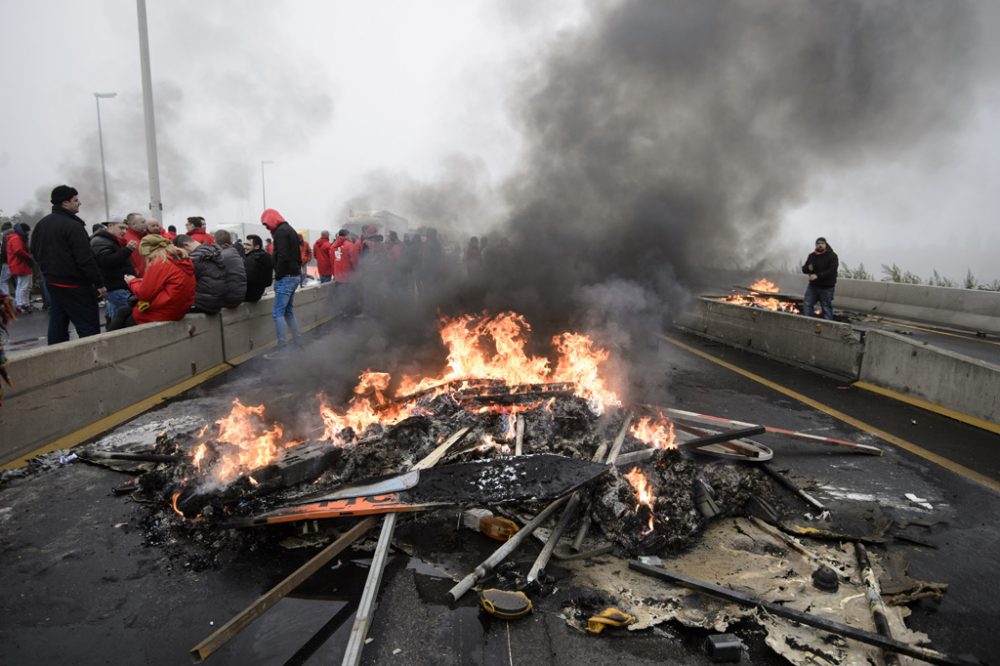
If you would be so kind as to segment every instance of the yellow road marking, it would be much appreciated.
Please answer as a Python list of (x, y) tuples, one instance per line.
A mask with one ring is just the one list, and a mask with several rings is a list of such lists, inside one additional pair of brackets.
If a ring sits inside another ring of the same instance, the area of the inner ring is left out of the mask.
[(853, 386), (907, 403), (920, 408), (937, 413), (950, 418), (961, 421), (976, 427), (1000, 434), (1000, 424), (995, 423), (967, 414), (946, 408), (936, 404), (863, 381), (857, 381), (852, 384)]
[(850, 425), (871, 434), (953, 472), (1000, 493), (1000, 481), (996, 480), (885, 431), (774, 382), (661, 333), (663, 339), (693, 354), (796, 400)]
[[(0, 470), (11, 469), (25, 465), (29, 459), (56, 450), (73, 447), (115, 427), (155, 407), (163, 401), (172, 398), (233, 368), (275, 346), (277, 342), (270, 342), (232, 359), (228, 362), (221, 363), (188, 379), (182, 381), (156, 394), (102, 418), (82, 428), (54, 440), (48, 444), (9, 462), (0, 465)], [(302, 332), (307, 332), (331, 320), (328, 316), (302, 328)]]
[(3, 465), (0, 469), (10, 469), (24, 465), (31, 458), (53, 451), (74, 446), (100, 434), (156, 406), (160, 403), (229, 370), (233, 367), (225, 363), (221, 363), (207, 370), (136, 403), (102, 418), (82, 428), (61, 437), (40, 448)]

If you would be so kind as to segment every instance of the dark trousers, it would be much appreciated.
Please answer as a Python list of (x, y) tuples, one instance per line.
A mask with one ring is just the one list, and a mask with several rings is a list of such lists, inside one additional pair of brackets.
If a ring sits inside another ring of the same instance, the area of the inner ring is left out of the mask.
[(48, 329), (48, 345), (69, 341), (69, 323), (73, 324), (79, 338), (82, 338), (100, 333), (100, 324), (98, 302), (96, 291), (90, 285), (73, 288), (59, 287), (49, 284), (48, 289), (51, 300)]

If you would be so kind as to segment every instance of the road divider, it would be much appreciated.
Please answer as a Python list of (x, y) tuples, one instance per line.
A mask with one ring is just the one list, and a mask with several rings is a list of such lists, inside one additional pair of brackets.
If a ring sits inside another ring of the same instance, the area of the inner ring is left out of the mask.
[[(0, 464), (22, 463), (27, 456), (78, 444), (109, 429), (275, 345), (276, 335), (271, 313), (273, 294), (254, 304), (245, 304), (217, 315), (190, 314), (180, 321), (144, 325), (46, 347), (11, 353), (7, 368), (14, 383), (0, 409)], [(304, 331), (331, 320), (331, 283), (298, 290), (295, 297), (295, 313)]]

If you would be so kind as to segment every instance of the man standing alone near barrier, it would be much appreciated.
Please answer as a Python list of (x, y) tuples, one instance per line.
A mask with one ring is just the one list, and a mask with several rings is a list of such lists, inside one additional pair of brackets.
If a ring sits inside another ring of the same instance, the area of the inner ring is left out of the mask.
[(287, 348), (287, 328), (291, 329), (294, 343), (298, 346), (300, 342), (300, 334), (298, 324), (294, 314), (294, 295), (300, 281), (301, 253), (299, 236), (287, 221), (275, 209), (267, 209), (262, 213), (261, 222), (271, 233), (273, 240), (273, 257), (275, 277), (274, 286), (275, 295), (272, 313), (276, 329), (278, 353), (284, 352)]
[(802, 268), (802, 272), (808, 275), (809, 283), (804, 298), (804, 315), (813, 316), (816, 303), (819, 302), (823, 319), (833, 320), (833, 300), (839, 265), (838, 257), (829, 245), (824, 237), (816, 238), (815, 249), (807, 258)]
[(47, 282), (51, 300), (48, 330), (48, 345), (55, 344), (69, 340), (69, 323), (73, 324), (80, 338), (98, 334), (100, 330), (98, 297), (106, 294), (104, 282), (90, 245), (85, 223), (76, 215), (81, 205), (77, 190), (64, 184), (53, 189), (51, 195), (52, 213), (40, 220), (31, 239), (31, 251)]

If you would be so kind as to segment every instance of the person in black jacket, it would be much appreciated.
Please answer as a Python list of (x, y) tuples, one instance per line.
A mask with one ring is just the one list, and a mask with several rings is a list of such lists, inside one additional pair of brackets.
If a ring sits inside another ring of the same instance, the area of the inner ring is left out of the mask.
[(55, 344), (69, 340), (69, 325), (71, 322), (80, 338), (98, 334), (100, 330), (98, 298), (106, 293), (104, 281), (90, 245), (85, 222), (77, 216), (81, 203), (76, 189), (61, 184), (52, 190), (51, 197), (52, 213), (40, 220), (31, 238), (31, 254), (38, 263), (47, 285), (51, 300), (48, 330), (48, 344)]
[(244, 244), (245, 253), (244, 262), (247, 280), (245, 302), (255, 303), (261, 299), (266, 288), (272, 284), (273, 264), (271, 257), (263, 248), (262, 239), (256, 235), (248, 235)]
[(828, 320), (833, 320), (833, 300), (839, 265), (839, 259), (823, 236), (816, 240), (815, 249), (807, 258), (802, 268), (802, 272), (808, 275), (809, 283), (804, 298), (804, 315), (813, 316), (817, 300), (820, 305), (822, 317)]
[(174, 241), (174, 245), (186, 249), (195, 268), (196, 284), (195, 301), (191, 312), (200, 312), (208, 314), (217, 314), (225, 304), (226, 287), (226, 270), (220, 248), (213, 244), (200, 243), (186, 234), (178, 234)]
[(225, 277), (226, 287), (225, 291), (224, 304), (225, 308), (234, 308), (244, 301), (247, 287), (247, 275), (241, 246), (238, 250), (232, 242), (231, 233), (225, 230), (217, 230), (214, 235), (215, 243), (221, 250), (221, 256), (226, 270)]
[(294, 314), (294, 293), (299, 284), (301, 264), (300, 243), (298, 234), (277, 210), (267, 209), (262, 213), (261, 222), (272, 233), (274, 251), (273, 255), (275, 278), (274, 286), (275, 296), (272, 314), (276, 329), (278, 351), (283, 352), (287, 346), (287, 334), (286, 327), (291, 329), (295, 345), (300, 346), (300, 334), (298, 324)]
[(96, 231), (90, 240), (91, 247), (108, 291), (106, 295), (106, 318), (108, 326), (113, 322), (117, 311), (127, 306), (128, 299), (131, 293), (124, 279), (125, 275), (134, 273), (131, 257), (138, 245), (135, 240), (125, 241), (126, 225), (124, 221), (116, 220), (103, 223), (100, 230)]

